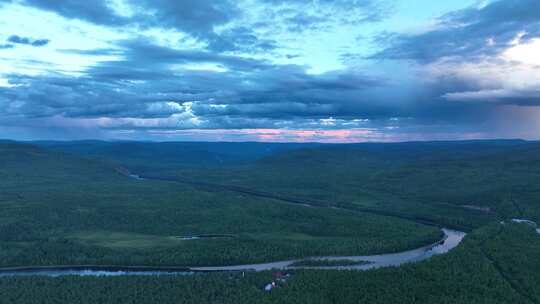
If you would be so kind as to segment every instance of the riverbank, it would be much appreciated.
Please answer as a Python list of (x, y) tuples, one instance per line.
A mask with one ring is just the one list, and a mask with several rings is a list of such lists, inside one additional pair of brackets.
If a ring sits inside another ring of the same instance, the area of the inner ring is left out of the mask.
[(142, 276), (152, 275), (156, 276), (165, 275), (192, 275), (198, 273), (252, 271), (264, 271), (276, 269), (323, 269), (346, 270), (365, 270), (384, 267), (389, 267), (426, 260), (433, 256), (446, 253), (457, 246), (465, 238), (466, 233), (447, 229), (443, 229), (444, 237), (436, 243), (412, 250), (396, 253), (367, 256), (338, 256), (316, 257), (306, 258), (313, 260), (327, 260), (336, 261), (345, 260), (357, 262), (370, 262), (341, 266), (323, 266), (319, 267), (311, 266), (295, 266), (293, 265), (306, 259), (302, 259), (271, 262), (267, 263), (227, 266), (199, 267), (159, 267), (137, 266), (105, 266), (99, 265), (51, 266), (17, 267), (0, 268), (0, 277), (25, 276), (46, 276), (53, 277), (74, 275), (75, 276), (121, 276), (125, 275)]

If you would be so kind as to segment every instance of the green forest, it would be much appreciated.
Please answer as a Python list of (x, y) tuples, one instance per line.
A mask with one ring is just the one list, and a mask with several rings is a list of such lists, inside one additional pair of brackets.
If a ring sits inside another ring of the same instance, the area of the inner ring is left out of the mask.
[[(192, 266), (232, 265), (325, 255), (371, 254), (400, 251), (435, 242), (441, 238), (441, 232), (436, 228), (404, 220), (364, 213), (358, 214), (324, 208), (311, 208), (269, 199), (263, 199), (220, 190), (202, 190), (186, 185), (168, 182), (140, 181), (127, 177), (116, 170), (117, 166), (106, 162), (84, 159), (48, 151), (29, 145), (8, 144), (0, 146), (0, 158), (2, 162), (0, 193), (0, 240), (0, 266), (62, 265), (121, 265)], [(228, 234), (235, 237), (218, 239), (181, 240), (180, 235)]]
[(540, 299), (540, 273), (536, 270), (540, 269), (540, 237), (526, 224), (493, 224), (478, 230), (468, 236), (463, 244), (448, 254), (435, 257), (423, 263), (407, 265), (402, 267), (373, 270), (362, 272), (352, 271), (302, 270), (291, 271), (291, 277), (278, 288), (270, 292), (263, 291), (264, 285), (273, 279), (273, 273), (269, 272), (239, 274), (235, 273), (169, 277), (61, 277), (57, 278), (31, 277), (0, 278), (0, 303), (201, 303), (345, 303), (452, 303), (456, 304), (483, 303), (538, 303)]
[[(398, 252), (434, 243), (442, 238), (441, 226), (468, 232), (463, 242), (450, 252), (419, 263), (365, 271), (293, 269), (286, 281), (270, 292), (264, 292), (264, 286), (273, 280), (274, 272), (249, 272), (199, 273), (194, 275), (98, 277), (61, 276), (56, 278), (36, 276), (22, 277), (0, 276), (0, 303), (534, 303), (540, 303), (540, 236), (530, 225), (511, 222), (513, 218), (540, 220), (540, 143), (518, 141), (468, 142), (336, 145), (299, 144), (293, 145), (242, 143), (236, 144), (178, 143), (39, 142), (30, 143), (0, 142), (0, 267), (63, 265), (188, 266), (234, 265), (301, 258), (307, 266), (314, 262), (310, 257), (334, 255), (365, 255)], [(198, 235), (228, 235), (224, 238), (182, 239)], [(145, 180), (130, 178), (129, 173), (141, 175)], [(334, 262), (321, 260), (318, 265)]]

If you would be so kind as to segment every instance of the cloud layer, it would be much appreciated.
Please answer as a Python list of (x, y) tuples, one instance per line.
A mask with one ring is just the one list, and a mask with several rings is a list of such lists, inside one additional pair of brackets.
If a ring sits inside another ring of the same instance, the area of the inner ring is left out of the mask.
[[(80, 1), (25, 0), (19, 1), (0, 0), (0, 10), (30, 11), (85, 33), (109, 31), (112, 38), (99, 44), (82, 47), (51, 37), (38, 38), (36, 33), (5, 33), (5, 44), (0, 44), (0, 65), (4, 62), (11, 71), (0, 74), (0, 136), (28, 138), (79, 138), (97, 137), (102, 138), (309, 141), (345, 141), (516, 137), (539, 138), (540, 130), (535, 122), (536, 107), (540, 105), (540, 8), (536, 0), (500, 0), (447, 12), (420, 30), (400, 32), (385, 29), (385, 21), (397, 14), (392, 1), (359, 0), (319, 1), (300, 0), (190, 1), (97, 1), (86, 4)], [(332, 40), (371, 41), (369, 49), (347, 43), (338, 48), (320, 43), (316, 38)], [(325, 61), (334, 52), (337, 61), (320, 62), (332, 67), (317, 71), (319, 58)], [(26, 56), (18, 56), (18, 46), (33, 46)], [(513, 112), (517, 120), (500, 119), (503, 112)], [(355, 39), (364, 30), (372, 39)], [(78, 68), (62, 65), (72, 61)]]

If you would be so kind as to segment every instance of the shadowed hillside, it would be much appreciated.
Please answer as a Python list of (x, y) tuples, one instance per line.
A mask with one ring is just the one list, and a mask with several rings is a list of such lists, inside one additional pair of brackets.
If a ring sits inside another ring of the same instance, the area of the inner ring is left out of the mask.
[[(159, 178), (240, 187), (248, 192), (252, 190), (308, 201), (315, 204), (367, 211), (371, 210), (386, 212), (390, 211), (409, 217), (417, 217), (464, 229), (478, 227), (494, 220), (515, 217), (527, 217), (540, 220), (540, 208), (537, 202), (540, 197), (540, 186), (536, 181), (540, 179), (540, 143), (506, 139), (501, 141), (432, 142), (377, 144), (328, 145), (293, 145), (288, 148), (264, 144), (204, 143), (156, 143), (148, 144), (96, 143), (46, 144), (64, 152), (89, 156), (86, 151), (92, 150), (92, 156), (119, 164), (140, 175)], [(223, 155), (236, 146), (236, 156), (241, 162), (212, 163), (193, 160), (193, 154), (208, 155)], [(154, 157), (151, 151), (156, 147), (175, 147), (169, 150), (167, 157)], [(113, 147), (127, 151), (112, 155), (109, 150)], [(281, 147), (271, 151), (267, 147)], [(203, 151), (194, 152), (193, 146)], [(258, 147), (250, 150), (245, 146)]]

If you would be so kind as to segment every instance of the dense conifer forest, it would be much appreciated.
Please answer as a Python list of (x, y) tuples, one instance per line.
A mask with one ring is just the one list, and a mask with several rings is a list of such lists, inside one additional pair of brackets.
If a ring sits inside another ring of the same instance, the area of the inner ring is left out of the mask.
[[(173, 143), (38, 142), (34, 143), (1, 142), (0, 147), (0, 266), (94, 265), (183, 266), (232, 265), (331, 255), (366, 255), (404, 251), (433, 243), (441, 238), (440, 226), (469, 232), (463, 242), (449, 253), (418, 263), (366, 271), (348, 271), (301, 269), (289, 270), (287, 280), (269, 293), (263, 287), (274, 279), (275, 271), (207, 273), (171, 276), (78, 277), (0, 276), (0, 303), (540, 303), (540, 236), (530, 224), (512, 222), (513, 218), (540, 220), (540, 145), (533, 142), (511, 141), (344, 145), (321, 145), (239, 144), (244, 149), (232, 148), (233, 144)], [(216, 235), (208, 238), (189, 238), (201, 235)], [(132, 178), (130, 174), (140, 175), (143, 179)], [(163, 154), (155, 158), (155, 150)]]

